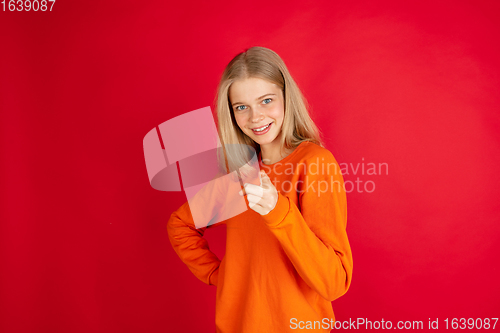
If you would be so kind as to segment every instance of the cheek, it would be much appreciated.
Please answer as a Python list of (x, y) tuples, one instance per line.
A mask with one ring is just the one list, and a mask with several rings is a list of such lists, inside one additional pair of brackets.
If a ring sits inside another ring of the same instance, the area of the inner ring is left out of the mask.
[(241, 130), (243, 130), (245, 123), (245, 119), (240, 115), (241, 116), (235, 115), (235, 117), (234, 117), (238, 126)]
[(269, 111), (272, 111), (268, 113), (269, 116), (273, 118), (278, 122), (282, 122), (284, 118), (284, 111), (283, 106), (278, 106)]

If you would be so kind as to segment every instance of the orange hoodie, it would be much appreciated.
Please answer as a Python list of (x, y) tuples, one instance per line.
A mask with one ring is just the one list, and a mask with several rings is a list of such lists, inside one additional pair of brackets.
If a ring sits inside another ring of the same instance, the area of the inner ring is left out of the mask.
[(305, 330), (309, 332), (330, 332), (334, 318), (331, 301), (343, 295), (351, 284), (353, 261), (346, 230), (347, 211), (344, 183), (340, 168), (330, 151), (311, 142), (302, 142), (292, 153), (277, 163), (266, 165), (260, 161), (260, 166), (268, 175), (279, 193), (277, 204), (271, 212), (263, 216), (250, 209), (221, 223), (225, 223), (227, 228), (226, 254), (221, 262), (212, 251), (203, 236), (207, 227), (196, 229), (187, 202), (172, 214), (167, 224), (169, 238), (174, 249), (181, 259), (200, 280), (207, 284), (217, 286), (216, 299), (216, 330), (221, 333), (290, 332)]

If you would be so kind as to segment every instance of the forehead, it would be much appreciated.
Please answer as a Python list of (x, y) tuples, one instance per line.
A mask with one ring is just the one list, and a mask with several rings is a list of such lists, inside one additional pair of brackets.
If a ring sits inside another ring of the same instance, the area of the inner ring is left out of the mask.
[(241, 102), (243, 100), (252, 101), (256, 98), (265, 94), (272, 93), (276, 93), (280, 92), (280, 88), (275, 84), (263, 79), (257, 78), (247, 78), (234, 81), (231, 85), (229, 89), (229, 97), (231, 100), (236, 99)]

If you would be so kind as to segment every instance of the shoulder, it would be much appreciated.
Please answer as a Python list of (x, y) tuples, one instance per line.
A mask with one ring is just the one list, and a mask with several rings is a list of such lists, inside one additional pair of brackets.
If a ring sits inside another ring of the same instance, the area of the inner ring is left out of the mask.
[(326, 162), (332, 162), (337, 163), (332, 153), (328, 149), (317, 144), (309, 141), (301, 144), (297, 149), (301, 149), (300, 152), (300, 159), (304, 162), (309, 163), (321, 161)]
[(298, 163), (303, 166), (303, 171), (301, 168), (301, 173), (313, 177), (325, 178), (326, 177), (338, 177), (342, 175), (341, 169), (339, 164), (333, 155), (330, 150), (317, 144), (310, 142), (300, 145), (301, 150), (298, 155), (300, 155)]

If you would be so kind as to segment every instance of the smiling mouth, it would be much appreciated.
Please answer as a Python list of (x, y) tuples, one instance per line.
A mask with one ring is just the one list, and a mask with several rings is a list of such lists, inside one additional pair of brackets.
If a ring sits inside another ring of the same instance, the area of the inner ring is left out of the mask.
[(266, 125), (259, 128), (252, 129), (252, 131), (256, 132), (258, 133), (266, 130), (272, 123), (270, 123)]

